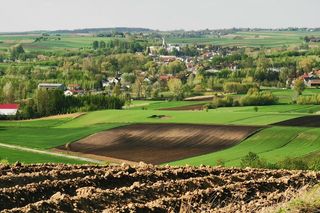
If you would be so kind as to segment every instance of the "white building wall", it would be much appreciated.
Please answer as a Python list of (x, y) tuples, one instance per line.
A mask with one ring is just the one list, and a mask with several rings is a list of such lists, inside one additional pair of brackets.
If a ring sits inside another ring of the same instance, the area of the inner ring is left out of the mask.
[(0, 115), (16, 115), (17, 111), (17, 109), (0, 109)]

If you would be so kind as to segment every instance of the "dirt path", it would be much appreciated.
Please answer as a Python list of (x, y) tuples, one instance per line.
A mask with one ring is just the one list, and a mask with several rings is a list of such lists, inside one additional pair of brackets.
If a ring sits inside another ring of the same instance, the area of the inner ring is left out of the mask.
[(68, 158), (70, 159), (84, 161), (92, 163), (100, 163), (103, 161), (91, 159), (89, 158), (81, 157), (70, 155), (59, 153), (49, 152), (51, 151), (40, 150), (24, 147), (13, 145), (6, 144), (2, 143), (0, 143), (0, 147), (4, 147), (6, 148), (18, 150), (23, 151), (36, 153), (41, 154), (51, 155), (54, 156)]

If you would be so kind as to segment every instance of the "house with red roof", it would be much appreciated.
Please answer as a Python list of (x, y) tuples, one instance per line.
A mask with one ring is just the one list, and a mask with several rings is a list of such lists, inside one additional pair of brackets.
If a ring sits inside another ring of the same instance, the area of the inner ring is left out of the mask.
[(0, 104), (0, 115), (16, 115), (17, 112), (19, 108), (19, 105), (17, 104)]

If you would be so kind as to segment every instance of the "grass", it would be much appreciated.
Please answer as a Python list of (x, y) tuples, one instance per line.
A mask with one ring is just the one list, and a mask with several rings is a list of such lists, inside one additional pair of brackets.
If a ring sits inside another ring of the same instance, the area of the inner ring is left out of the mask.
[(319, 212), (320, 206), (320, 186), (319, 184), (314, 186), (310, 189), (306, 190), (300, 192), (299, 196), (291, 200), (280, 205), (281, 206), (267, 208), (265, 212), (290, 213), (288, 212)]
[(101, 131), (120, 126), (121, 124), (105, 124), (103, 125), (93, 125), (89, 127), (83, 128), (72, 128), (68, 129), (64, 128), (46, 127), (37, 127), (29, 128), (31, 127), (8, 128), (0, 128), (0, 135), (1, 133), (0, 143), (4, 143), (9, 144), (22, 146), (31, 148), (42, 149), (48, 149), (56, 147), (71, 142), (75, 141), (95, 133)]
[[(219, 111), (209, 110), (209, 112), (201, 111), (172, 111), (150, 110), (105, 110), (103, 111), (97, 111), (88, 113), (78, 118), (65, 123), (59, 126), (59, 128), (78, 128), (85, 127), (97, 124), (118, 123), (184, 123), (207, 124), (226, 124), (259, 125), (264, 125), (298, 117), (304, 114), (294, 114), (264, 113), (248, 112), (226, 113), (222, 113)], [(166, 115), (167, 119), (156, 119), (148, 118), (153, 115)]]
[(0, 47), (7, 48), (16, 44), (21, 43), (25, 49), (30, 50), (60, 50), (71, 49), (86, 48), (91, 47), (94, 40), (104, 41), (107, 42), (112, 38), (99, 38), (89, 35), (85, 36), (77, 35), (63, 35), (59, 36), (60, 40), (57, 40), (58, 37), (54, 36), (50, 36), (48, 40), (44, 41), (34, 42), (37, 37), (42, 37), (39, 33), (38, 35), (0, 35), (0, 40), (4, 43), (0, 43)]
[(183, 165), (187, 164), (194, 165), (206, 164), (207, 165), (216, 165), (216, 161), (223, 160), (226, 166), (240, 166), (241, 158), (245, 156), (249, 152), (253, 152), (259, 154), (259, 156), (265, 159), (269, 162), (275, 163), (288, 157), (292, 158), (304, 156), (320, 150), (320, 128), (289, 127), (272, 127), (263, 130), (235, 146), (225, 150), (200, 156), (198, 156), (170, 163), (172, 165)]
[(0, 147), (0, 160), (4, 160), (9, 162), (10, 163), (14, 163), (18, 161), (26, 164), (41, 163), (59, 163), (78, 164), (82, 164), (87, 162), (62, 157), (58, 157), (50, 155), (23, 151), (12, 149)]
[(301, 38), (307, 35), (314, 35), (319, 36), (319, 32), (279, 32), (263, 31), (258, 32), (239, 32), (232, 34), (227, 35), (219, 38), (215, 36), (205, 36), (194, 38), (168, 38), (167, 41), (168, 43), (185, 44), (197, 43), (198, 44), (212, 44), (226, 46), (230, 46), (253, 47), (272, 47), (295, 46), (300, 45), (304, 42)]
[[(144, 106), (140, 106), (129, 108), (132, 109), (140, 109), (155, 110), (167, 108), (172, 108), (177, 107), (188, 106), (192, 105), (203, 104), (208, 103), (204, 101), (159, 101), (150, 101), (148, 102), (146, 101), (139, 104)], [(136, 105), (140, 105), (137, 103), (136, 101)]]

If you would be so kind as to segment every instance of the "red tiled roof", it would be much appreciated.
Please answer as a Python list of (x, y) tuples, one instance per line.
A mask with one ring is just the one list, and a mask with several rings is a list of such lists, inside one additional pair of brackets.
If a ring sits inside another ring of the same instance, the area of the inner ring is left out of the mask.
[(0, 104), (0, 109), (18, 109), (19, 107), (19, 105), (17, 104)]

